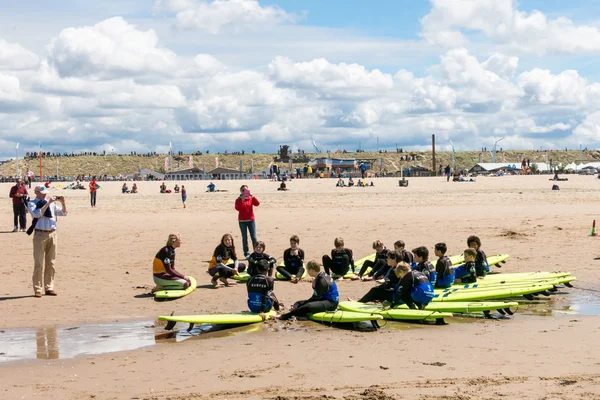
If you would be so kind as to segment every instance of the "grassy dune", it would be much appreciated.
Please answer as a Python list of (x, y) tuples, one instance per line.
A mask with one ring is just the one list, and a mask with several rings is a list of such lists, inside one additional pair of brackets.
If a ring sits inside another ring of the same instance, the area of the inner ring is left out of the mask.
[[(164, 166), (165, 155), (159, 155), (151, 157), (124, 155), (111, 155), (107, 156), (86, 156), (51, 158), (43, 158), (44, 174), (56, 174), (57, 162), (59, 167), (59, 175), (65, 176), (82, 174), (87, 175), (126, 175), (136, 172), (139, 168), (156, 170), (160, 172)], [(377, 168), (379, 158), (383, 158), (383, 167), (388, 172), (396, 172), (402, 167), (419, 164), (432, 169), (432, 152), (390, 153), (363, 152), (339, 154), (339, 158), (354, 158), (374, 160)], [(249, 170), (252, 161), (255, 171), (268, 167), (276, 155), (272, 154), (252, 154), (240, 155), (205, 154), (198, 156), (193, 156), (194, 166), (201, 168), (204, 163), (208, 172), (215, 167), (215, 156), (219, 157), (219, 166), (239, 170), (239, 161), (243, 161), (244, 169)], [(511, 150), (497, 153), (496, 162), (508, 162), (519, 164), (523, 157), (528, 158), (532, 162), (546, 162), (545, 155), (552, 160), (554, 165), (578, 162), (580, 157), (579, 151), (554, 151), (544, 152)], [(455, 152), (455, 168), (469, 168), (479, 162), (491, 162), (491, 156), (489, 152), (473, 152)], [(22, 175), (29, 167), (39, 175), (39, 159), (27, 160), (19, 159), (19, 166)], [(0, 175), (7, 176), (15, 176), (15, 161), (13, 160), (0, 166)], [(451, 164), (451, 152), (436, 152), (436, 166)], [(173, 170), (188, 168), (188, 156), (173, 156)], [(583, 162), (600, 161), (600, 151), (592, 150), (583, 153)], [(400, 161), (400, 156), (410, 154), (416, 155), (414, 161)], [(294, 163), (292, 168), (303, 167), (304, 163)], [(287, 170), (287, 163), (278, 162), (280, 166)], [(310, 158), (318, 155), (306, 153)], [(325, 152), (319, 156), (327, 156)]]

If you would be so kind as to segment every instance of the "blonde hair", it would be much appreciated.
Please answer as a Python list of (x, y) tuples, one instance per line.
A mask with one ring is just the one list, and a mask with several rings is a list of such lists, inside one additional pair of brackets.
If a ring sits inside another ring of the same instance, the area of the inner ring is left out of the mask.
[(344, 242), (343, 238), (339, 237), (338, 237), (334, 239), (334, 246), (337, 247), (342, 247), (344, 246)]
[(306, 266), (307, 270), (311, 270), (315, 272), (320, 272), (321, 270), (321, 266), (318, 262), (314, 260), (309, 260)]
[(469, 248), (465, 250), (464, 251), (464, 256), (470, 256), (474, 258), (477, 256), (477, 251), (475, 249)]
[[(410, 265), (403, 261), (401, 262), (399, 262), (395, 268), (395, 270), (403, 273), (404, 274), (408, 273), (411, 269)], [(398, 275), (397, 271), (396, 274)]]
[(168, 237), (168, 239), (166, 245), (168, 246), (172, 245), (172, 243), (180, 239), (180, 234), (178, 233), (170, 233)]

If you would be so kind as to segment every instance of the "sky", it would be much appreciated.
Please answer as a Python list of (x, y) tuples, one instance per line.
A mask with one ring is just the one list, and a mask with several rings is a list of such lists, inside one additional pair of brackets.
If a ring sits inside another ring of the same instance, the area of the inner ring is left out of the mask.
[(312, 152), (314, 144), (321, 150), (425, 150), (431, 147), (431, 135), (436, 134), (437, 150), (449, 150), (451, 140), (457, 150), (477, 150), (497, 144), (505, 149), (597, 148), (600, 144), (600, 18), (600, 2), (589, 0), (379, 0), (375, 2), (352, 0), (105, 0), (101, 2), (31, 0), (24, 2), (0, 0), (0, 139), (0, 160), (15, 156), (17, 142), (20, 154), (37, 150), (40, 142), (46, 152), (168, 152), (170, 142), (176, 151), (239, 151), (276, 152), (281, 144)]

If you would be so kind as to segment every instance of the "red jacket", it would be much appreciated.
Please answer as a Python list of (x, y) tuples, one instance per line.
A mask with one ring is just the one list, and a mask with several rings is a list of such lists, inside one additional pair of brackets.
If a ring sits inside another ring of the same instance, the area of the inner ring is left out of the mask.
[(260, 204), (259, 200), (255, 196), (251, 196), (244, 201), (242, 201), (241, 197), (238, 197), (235, 202), (235, 209), (239, 212), (238, 216), (238, 220), (243, 221), (254, 220), (255, 218), (253, 210), (253, 206), (259, 206)]
[(14, 205), (19, 205), (24, 204), (23, 202), (23, 198), (21, 197), (17, 197), (16, 194), (19, 193), (24, 195), (28, 195), (27, 189), (26, 188), (24, 184), (17, 188), (15, 184), (10, 190), (9, 197), (12, 198), (12, 201)]

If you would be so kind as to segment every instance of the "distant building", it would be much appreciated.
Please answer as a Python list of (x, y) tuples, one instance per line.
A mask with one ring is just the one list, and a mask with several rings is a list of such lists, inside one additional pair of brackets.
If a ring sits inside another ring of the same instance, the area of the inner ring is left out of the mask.
[(132, 174), (128, 174), (125, 179), (132, 180), (163, 180), (165, 175), (159, 172), (154, 171), (149, 169), (142, 169)]
[(494, 173), (502, 169), (510, 170), (514, 170), (521, 171), (521, 164), (517, 163), (477, 163), (467, 171), (470, 173), (485, 174), (490, 173)]
[(214, 169), (211, 171), (207, 172), (207, 179), (218, 180), (229, 180), (246, 179), (250, 179), (252, 176), (252, 174), (244, 172), (241, 172), (238, 170), (231, 169), (219, 167)]
[(164, 177), (165, 180), (198, 180), (203, 179), (203, 171), (196, 167), (191, 168), (170, 172), (165, 174)]
[(312, 167), (313, 171), (318, 170), (328, 171), (332, 171), (337, 172), (338, 168), (343, 172), (355, 172), (359, 167), (361, 163), (364, 163), (367, 168), (367, 170), (372, 169), (372, 160), (359, 160), (352, 158), (344, 159), (346, 158), (339, 158), (319, 157), (309, 161), (308, 165)]
[(426, 167), (417, 164), (404, 169), (404, 175), (414, 177), (422, 177), (435, 176), (435, 172)]

